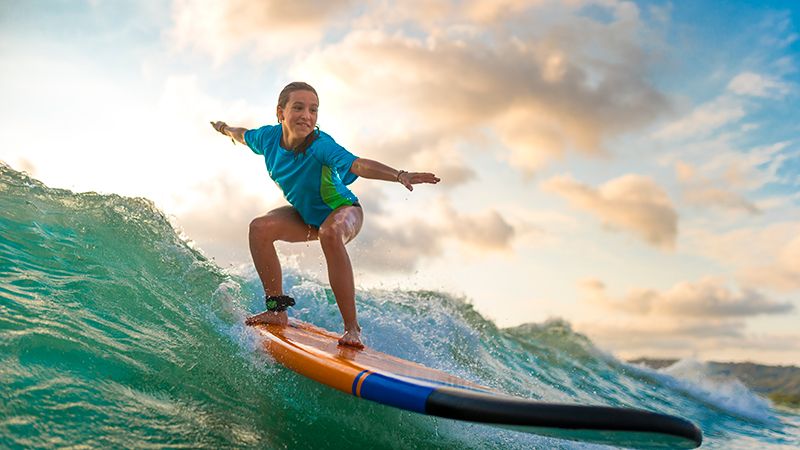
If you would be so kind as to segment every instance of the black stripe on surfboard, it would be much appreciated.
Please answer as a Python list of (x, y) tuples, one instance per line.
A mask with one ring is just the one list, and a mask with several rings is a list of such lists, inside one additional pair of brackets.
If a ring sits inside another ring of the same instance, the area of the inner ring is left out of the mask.
[(426, 413), (447, 418), (486, 423), (507, 425), (584, 430), (660, 433), (692, 440), (699, 446), (702, 442), (702, 431), (690, 421), (674, 416), (638, 409), (600, 406), (545, 403), (532, 400), (447, 388), (437, 388), (431, 393), (426, 402)]

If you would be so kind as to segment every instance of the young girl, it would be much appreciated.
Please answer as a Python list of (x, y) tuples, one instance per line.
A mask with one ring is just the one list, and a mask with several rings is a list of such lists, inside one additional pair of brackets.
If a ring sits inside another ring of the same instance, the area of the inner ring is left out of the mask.
[(286, 86), (279, 95), (277, 109), (278, 125), (267, 125), (257, 129), (231, 127), (223, 122), (212, 122), (212, 126), (219, 132), (251, 148), (254, 153), (263, 156), (270, 176), (279, 186), (290, 205), (277, 208), (253, 220), (250, 225), (249, 242), (252, 257), (266, 294), (266, 311), (248, 318), (246, 324), (269, 323), (285, 325), (289, 322), (286, 309), (295, 304), (294, 299), (283, 294), (281, 265), (274, 245), (274, 241), (299, 242), (319, 239), (326, 260), (329, 280), (344, 322), (344, 334), (339, 340), (340, 344), (363, 348), (356, 313), (353, 271), (345, 245), (357, 236), (363, 224), (363, 211), (356, 196), (346, 187), (358, 177), (397, 182), (402, 184), (411, 191), (414, 184), (426, 183), (436, 184), (441, 180), (431, 173), (420, 173), (394, 169), (377, 161), (356, 157), (338, 144), (328, 135), (316, 128), (319, 99), (314, 87), (302, 82), (293, 82)]

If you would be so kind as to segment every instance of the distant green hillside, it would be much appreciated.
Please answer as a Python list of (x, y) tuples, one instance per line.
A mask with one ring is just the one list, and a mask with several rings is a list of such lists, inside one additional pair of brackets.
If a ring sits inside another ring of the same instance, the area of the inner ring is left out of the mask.
[[(735, 377), (755, 392), (768, 397), (775, 403), (795, 407), (800, 407), (800, 368), (793, 366), (770, 366), (751, 363), (741, 363), (707, 362), (708, 366), (715, 376)], [(639, 358), (628, 362), (640, 364), (656, 369), (667, 367), (675, 363), (676, 359), (661, 359)]]

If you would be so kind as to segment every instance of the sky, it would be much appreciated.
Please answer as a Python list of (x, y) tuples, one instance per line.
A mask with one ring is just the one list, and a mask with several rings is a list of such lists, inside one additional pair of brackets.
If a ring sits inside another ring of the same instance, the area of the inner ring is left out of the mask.
[[(800, 365), (800, 80), (799, 3), (792, 1), (619, 1), (615, 0), (379, 1), (53, 1), (0, 2), (0, 160), (54, 187), (150, 198), (199, 249), (226, 269), (250, 264), (246, 233), (250, 220), (286, 203), (258, 156), (213, 131), (210, 120), (250, 128), (274, 123), (278, 92), (290, 81), (305, 80), (319, 91), (319, 126), (352, 153), (405, 170), (435, 172), (443, 182), (408, 192), (400, 184), (360, 179), (351, 186), (365, 209), (365, 225), (349, 248), (359, 289), (432, 289), (460, 296), (502, 328), (560, 318), (618, 357), (691, 357), (707, 360)], [(317, 243), (279, 245), (284, 262), (326, 280), (323, 256)]]

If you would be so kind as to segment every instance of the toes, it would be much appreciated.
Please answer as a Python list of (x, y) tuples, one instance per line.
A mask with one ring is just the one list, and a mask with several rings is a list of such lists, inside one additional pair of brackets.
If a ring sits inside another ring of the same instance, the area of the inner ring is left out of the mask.
[(268, 312), (265, 312), (248, 317), (244, 320), (246, 325), (255, 325), (266, 324), (264, 325), (272, 324), (285, 326), (288, 325), (288, 318)]
[(259, 315), (255, 315), (247, 317), (245, 321), (245, 324), (250, 325), (254, 325), (259, 324), (264, 322), (263, 317), (261, 314), (257, 314)]
[(358, 349), (363, 349), (364, 345), (360, 342), (356, 341), (349, 341), (345, 340), (341, 337), (338, 341), (338, 344), (344, 346), (352, 347)]

